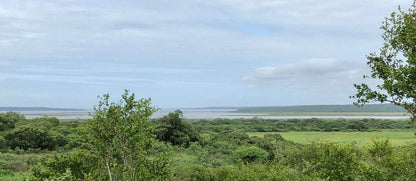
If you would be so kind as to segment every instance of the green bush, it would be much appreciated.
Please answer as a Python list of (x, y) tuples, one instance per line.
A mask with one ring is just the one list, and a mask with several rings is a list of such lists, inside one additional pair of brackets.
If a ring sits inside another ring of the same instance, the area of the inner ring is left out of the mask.
[(235, 155), (237, 159), (241, 160), (245, 163), (263, 163), (267, 162), (268, 158), (268, 152), (262, 149), (255, 146), (241, 146), (234, 152), (234, 156)]
[(94, 155), (89, 153), (85, 150), (80, 150), (76, 151), (62, 154), (58, 154), (51, 157), (46, 157), (40, 160), (40, 162), (31, 168), (32, 179), (35, 180), (58, 179), (59, 178), (65, 177), (73, 179), (80, 179), (95, 178), (93, 179), (105, 178), (106, 175), (100, 175), (95, 170), (97, 169), (98, 157)]
[(323, 179), (334, 180), (353, 180), (359, 177), (361, 164), (359, 154), (360, 152), (356, 146), (349, 144), (318, 143), (314, 143), (305, 146), (305, 147), (299, 150), (289, 154), (287, 158), (287, 164), (291, 166), (296, 168), (304, 174), (313, 177), (319, 177)]
[(249, 143), (254, 145), (267, 151), (269, 155), (269, 161), (273, 162), (277, 162), (282, 158), (286, 156), (289, 152), (292, 152), (298, 148), (299, 144), (297, 144), (293, 142), (285, 140), (281, 135), (277, 133), (272, 133), (274, 134), (266, 134), (265, 133), (264, 138), (255, 137), (251, 137)]
[(250, 119), (215, 119), (209, 121), (205, 120), (188, 122), (191, 124), (199, 131), (203, 133), (210, 132), (210, 131), (219, 132), (230, 130), (243, 130), (247, 132), (275, 132), (298, 131), (325, 131), (329, 132), (336, 131), (371, 131), (385, 129), (408, 129), (415, 128), (416, 126), (409, 121), (393, 120), (370, 119), (352, 120), (338, 119), (330, 120), (313, 118), (309, 119), (291, 119), (283, 120), (267, 119), (254, 118)]
[(174, 145), (181, 145), (187, 147), (189, 146), (190, 142), (194, 142), (199, 140), (199, 136), (195, 129), (189, 124), (183, 121), (182, 116), (182, 112), (179, 110), (174, 111), (176, 112), (172, 112), (160, 119), (156, 121), (156, 129), (155, 133), (157, 138), (161, 141), (169, 142), (173, 144)]
[(15, 128), (15, 124), (19, 121), (25, 120), (25, 118), (24, 116), (19, 114), (20, 113), (12, 112), (9, 112), (5, 113), (0, 113), (0, 131), (4, 131), (10, 129)]
[(389, 157), (393, 152), (393, 148), (391, 144), (388, 139), (386, 140), (379, 141), (373, 140), (373, 144), (369, 146), (369, 147), (367, 150), (370, 155), (374, 158), (378, 158)]
[(373, 141), (373, 144), (367, 148), (367, 154), (362, 158), (365, 160), (364, 165), (362, 169), (362, 180), (411, 180), (416, 178), (416, 165), (414, 151), (415, 153), (415, 146), (399, 147), (393, 148), (388, 140), (383, 140), (381, 141)]
[(53, 139), (46, 131), (31, 127), (20, 127), (6, 134), (4, 138), (5, 138), (7, 145), (12, 149), (19, 148), (24, 150), (33, 149), (47, 149), (52, 150), (55, 146)]
[(290, 168), (285, 166), (276, 164), (272, 165), (249, 164), (246, 165), (225, 166), (211, 169), (198, 166), (191, 168), (190, 175), (182, 176), (175, 179), (178, 180), (199, 180), (203, 181), (208, 180), (217, 181), (215, 180), (234, 181), (234, 180), (245, 181), (262, 180), (269, 181), (284, 180), (288, 181), (299, 180), (312, 180), (304, 177), (298, 174), (296, 170)]
[(39, 129), (50, 130), (55, 128), (58, 127), (59, 123), (59, 119), (55, 117), (42, 117), (38, 118), (34, 118), (32, 119), (19, 121), (16, 125), (16, 127), (23, 126), (31, 127), (35, 127)]

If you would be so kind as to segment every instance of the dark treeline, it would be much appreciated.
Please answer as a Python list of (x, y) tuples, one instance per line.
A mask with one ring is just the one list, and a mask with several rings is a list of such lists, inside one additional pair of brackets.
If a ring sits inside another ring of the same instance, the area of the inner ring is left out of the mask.
[(283, 120), (267, 119), (254, 118), (250, 119), (222, 119), (206, 120), (190, 121), (188, 122), (201, 132), (217, 131), (233, 130), (240, 129), (249, 132), (276, 132), (299, 131), (323, 131), (327, 132), (342, 131), (374, 131), (386, 129), (412, 129), (416, 126), (409, 120), (392, 120), (370, 119), (359, 119), (355, 120), (337, 119), (333, 120), (327, 119), (319, 119), (315, 118), (307, 119), (291, 119)]

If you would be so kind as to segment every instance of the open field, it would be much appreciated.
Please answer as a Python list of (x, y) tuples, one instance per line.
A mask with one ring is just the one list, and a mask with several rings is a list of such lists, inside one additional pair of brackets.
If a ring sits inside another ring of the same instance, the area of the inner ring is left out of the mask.
[[(385, 131), (367, 132), (277, 132), (280, 134), (286, 139), (298, 143), (305, 144), (310, 143), (316, 141), (326, 141), (336, 143), (351, 143), (355, 142), (360, 147), (368, 145), (372, 143), (372, 139), (379, 140), (389, 139), (393, 146), (398, 146), (407, 145), (416, 143), (416, 137), (414, 135), (412, 130), (383, 130)], [(265, 134), (272, 133), (270, 132), (250, 132), (249, 135), (261, 137)]]

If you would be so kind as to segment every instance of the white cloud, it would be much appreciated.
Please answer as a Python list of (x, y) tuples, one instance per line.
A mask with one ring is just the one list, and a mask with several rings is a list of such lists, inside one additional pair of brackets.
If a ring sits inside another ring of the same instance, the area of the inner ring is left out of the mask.
[[(67, 59), (93, 56), (102, 59), (116, 56), (124, 59), (145, 54), (163, 51), (169, 54), (184, 56), (191, 53), (206, 55), (230, 56), (237, 57), (242, 54), (248, 56), (258, 53), (269, 55), (287, 52), (295, 54), (297, 45), (308, 42), (308, 37), (325, 36), (349, 37), (366, 36), (373, 29), (378, 27), (382, 17), (390, 13), (390, 9), (395, 9), (399, 2), (389, 1), (345, 1), (315, 0), (304, 1), (300, 0), (284, 0), (280, 1), (258, 0), (241, 1), (228, 0), (224, 1), (161, 1), (155, 2), (135, 1), (112, 2), (46, 1), (6, 1), (0, 5), (0, 22), (5, 25), (0, 30), (0, 51), (5, 53), (0, 58), (12, 58), (29, 59), (44, 58)], [(253, 33), (246, 33), (248, 28), (240, 25), (249, 23), (257, 27), (264, 26), (268, 33), (268, 37), (253, 37)], [(24, 54), (19, 52), (23, 49), (26, 50)], [(323, 42), (316, 42), (317, 46)]]
[(329, 85), (336, 86), (351, 85), (356, 81), (360, 81), (362, 77), (367, 71), (365, 64), (354, 61), (343, 61), (329, 58), (319, 59), (315, 58), (306, 60), (296, 63), (279, 66), (273, 66), (261, 67), (254, 70), (254, 75), (246, 76), (242, 79), (251, 87), (261, 87), (279, 85), (283, 88), (287, 86), (298, 88), (315, 87), (326, 87)]
[[(23, 105), (27, 103), (25, 93), (43, 94), (47, 89), (60, 95), (86, 95), (78, 101), (88, 100), (86, 96), (94, 92), (86, 85), (100, 85), (94, 91), (111, 90), (123, 88), (138, 87), (149, 95), (169, 97), (170, 101), (184, 102), (184, 97), (188, 97), (187, 106), (206, 104), (213, 105), (224, 100), (232, 106), (235, 94), (249, 100), (245, 104), (264, 104), (254, 94), (270, 98), (277, 94), (285, 94), (276, 88), (266, 89), (244, 89), (245, 86), (234, 80), (241, 80), (241, 72), (253, 71), (251, 75), (247, 75), (244, 79), (250, 87), (262, 87), (276, 85), (289, 91), (301, 88), (307, 92), (309, 87), (317, 90), (328, 89), (325, 93), (334, 92), (331, 86), (345, 87), (361, 81), (361, 77), (366, 68), (363, 61), (365, 54), (378, 49), (381, 21), (400, 5), (408, 6), (411, 1), (371, 0), (366, 1), (358, 0), (344, 1), (322, 0), (215, 0), (209, 1), (203, 0), (107, 1), (35, 0), (28, 1), (12, 0), (1, 0), (0, 8), (0, 79), (4, 88), (10, 91), (0, 91), (0, 97), (9, 97), (2, 102), (13, 102)], [(21, 91), (22, 97), (7, 94), (16, 90)], [(331, 59), (311, 59), (311, 57), (334, 57)], [(202, 99), (208, 94), (214, 99)], [(60, 102), (71, 102), (72, 98)], [(227, 96), (223, 92), (232, 92)], [(46, 101), (40, 98), (38, 102)], [(13, 62), (4, 64), (3, 61)]]

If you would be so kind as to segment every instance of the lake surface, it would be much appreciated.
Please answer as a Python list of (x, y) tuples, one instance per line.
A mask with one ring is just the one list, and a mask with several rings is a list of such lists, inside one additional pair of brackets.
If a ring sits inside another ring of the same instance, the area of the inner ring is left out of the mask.
[[(365, 118), (382, 119), (405, 120), (410, 118), (407, 116), (377, 116), (367, 115), (363, 116), (345, 115), (339, 115), (319, 116), (315, 115), (307, 116), (309, 115), (295, 116), (280, 116), (274, 115), (260, 114), (244, 113), (236, 112), (236, 109), (218, 109), (205, 108), (201, 109), (180, 109), (183, 113), (184, 118), (189, 119), (201, 119), (230, 118), (251, 118), (255, 117), (267, 119), (306, 119), (310, 118), (329, 119), (363, 119)], [(67, 120), (90, 119), (92, 111), (84, 110), (86, 111), (18, 111), (22, 114), (28, 119), (46, 116), (51, 116), (59, 118), (57, 119)], [(152, 116), (154, 118), (160, 118), (169, 113), (175, 111), (175, 109), (161, 109)], [(1, 113), (6, 111), (0, 111)]]

